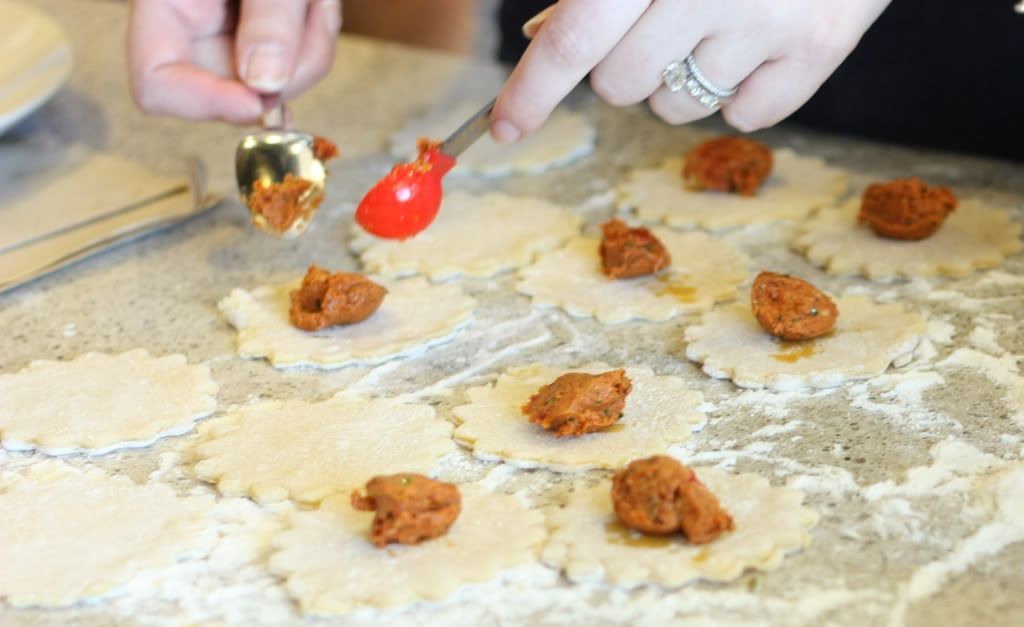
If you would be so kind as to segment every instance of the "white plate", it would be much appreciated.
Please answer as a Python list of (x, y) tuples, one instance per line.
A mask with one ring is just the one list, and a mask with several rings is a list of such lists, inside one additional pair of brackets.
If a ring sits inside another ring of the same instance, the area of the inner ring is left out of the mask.
[(3, 0), (0, 4), (0, 133), (6, 132), (13, 125), (36, 110), (52, 97), (68, 78), (72, 67), (73, 57), (71, 44), (63, 29), (49, 16), (25, 4)]

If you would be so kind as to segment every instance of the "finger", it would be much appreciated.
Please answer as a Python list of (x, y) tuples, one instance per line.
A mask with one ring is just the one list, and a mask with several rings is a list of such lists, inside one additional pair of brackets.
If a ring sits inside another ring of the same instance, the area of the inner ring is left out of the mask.
[[(767, 39), (742, 37), (732, 34), (724, 34), (703, 40), (692, 53), (698, 67), (708, 81), (721, 90), (729, 90), (737, 87), (768, 58), (773, 42)], [(711, 115), (715, 111), (700, 103), (686, 88), (674, 93), (663, 85), (651, 96), (650, 106), (659, 117), (672, 124), (685, 124)]]
[(525, 38), (532, 40), (540, 30), (540, 28), (554, 10), (556, 5), (552, 4), (528, 20), (522, 27), (522, 33)]
[(147, 78), (147, 96), (139, 102), (140, 108), (150, 113), (169, 115), (194, 120), (217, 120), (234, 124), (247, 125), (258, 121), (263, 110), (259, 95), (236, 81), (224, 79), (188, 64), (173, 63), (158, 67)]
[(512, 141), (537, 129), (557, 105), (614, 46), (650, 5), (651, 0), (561, 0), (538, 32), (498, 98), (493, 115), (492, 134), (500, 141)]
[(241, 78), (250, 88), (261, 93), (277, 93), (283, 91), (291, 79), (298, 58), (306, 23), (308, 0), (242, 0), (237, 30), (235, 54)]
[(190, 64), (192, 33), (186, 19), (167, 3), (142, 1), (132, 4), (128, 44), (130, 73), (134, 98), (141, 109), (149, 113), (170, 115), (199, 120), (222, 120), (234, 123), (249, 123), (259, 118), (262, 109), (258, 96), (240, 83), (225, 79)]
[(298, 61), (292, 77), (286, 89), (286, 96), (291, 97), (306, 90), (326, 76), (333, 64), (341, 23), (341, 0), (316, 0), (311, 5), (308, 13)]
[(638, 103), (648, 98), (662, 83), (662, 71), (674, 60), (685, 58), (698, 44), (709, 29), (709, 23), (692, 17), (703, 14), (694, 10), (694, 3), (689, 1), (672, 2), (654, 2), (610, 53), (591, 72), (590, 81), (595, 92), (611, 105), (622, 106)]
[(776, 124), (794, 112), (808, 100), (824, 81), (834, 68), (825, 68), (805, 63), (797, 57), (787, 57), (763, 65), (745, 80), (736, 98), (723, 108), (723, 116), (730, 125), (745, 133)]
[(790, 53), (782, 55), (763, 65), (749, 76), (743, 83), (736, 98), (723, 108), (723, 116), (729, 124), (740, 130), (747, 132), (773, 125), (793, 113), (809, 99), (855, 47), (860, 37), (885, 7), (887, 2), (877, 1), (869, 3), (847, 3), (838, 5), (830, 20), (812, 19), (804, 25), (806, 30), (796, 32), (795, 36), (803, 45), (789, 47)]

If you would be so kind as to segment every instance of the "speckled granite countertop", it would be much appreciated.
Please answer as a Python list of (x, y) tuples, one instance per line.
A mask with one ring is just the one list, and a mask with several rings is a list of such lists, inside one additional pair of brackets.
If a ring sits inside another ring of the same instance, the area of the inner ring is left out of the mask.
[[(1024, 312), (1024, 260), (1019, 254), (1001, 268), (962, 279), (873, 284), (824, 276), (786, 248), (791, 225), (732, 230), (722, 236), (752, 255), (757, 265), (796, 272), (837, 293), (853, 288), (923, 311), (932, 323), (928, 341), (913, 364), (893, 377), (805, 395), (741, 392), (726, 382), (711, 381), (683, 357), (682, 329), (693, 320), (603, 326), (554, 312), (531, 312), (527, 300), (512, 293), (510, 276), (466, 283), (482, 304), (474, 326), (454, 341), (420, 356), (369, 369), (275, 371), (264, 362), (239, 360), (234, 355), (234, 335), (214, 306), (233, 287), (291, 278), (313, 261), (335, 268), (356, 268), (345, 244), (354, 201), (389, 165), (386, 138), (412, 115), (440, 98), (486, 100), (500, 74), (496, 68), (469, 65), (460, 60), (347, 38), (331, 78), (295, 104), (297, 125), (336, 139), (344, 156), (333, 165), (327, 203), (312, 231), (298, 241), (276, 242), (251, 230), (244, 209), (234, 200), (178, 228), (129, 244), (0, 298), (0, 372), (14, 372), (30, 360), (143, 347), (157, 354), (177, 352), (210, 364), (220, 386), (220, 407), (258, 397), (321, 399), (347, 386), (381, 395), (427, 390), (442, 416), (462, 398), (465, 385), (486, 381), (506, 367), (537, 360), (569, 365), (597, 359), (616, 364), (641, 363), (684, 377), (714, 406), (708, 426), (677, 452), (687, 460), (753, 472), (802, 488), (822, 517), (808, 549), (787, 559), (777, 572), (748, 575), (729, 585), (698, 585), (668, 593), (653, 589), (622, 593), (591, 586), (573, 587), (546, 571), (481, 588), (448, 604), (398, 616), (337, 618), (329, 624), (564, 624), (1023, 625), (1024, 494), (997, 495), (990, 488), (992, 478), (1020, 467), (1024, 432), (1024, 380), (1019, 371), (1024, 339), (1018, 322)], [(230, 194), (236, 129), (145, 118), (133, 110), (126, 86), (122, 55), (123, 5), (65, 0), (36, 0), (66, 26), (76, 45), (77, 65), (70, 87), (4, 141), (80, 144), (121, 154), (160, 169), (173, 169), (184, 153), (200, 153), (210, 168), (213, 189)], [(62, 611), (13, 610), (0, 603), (0, 625), (287, 624), (303, 622), (281, 587), (256, 558), (247, 567), (225, 571), (203, 561), (160, 573), (113, 598)], [(640, 108), (613, 111), (582, 90), (569, 103), (587, 114), (599, 128), (599, 153), (570, 167), (531, 178), (465, 181), (464, 187), (541, 194), (574, 206), (587, 205), (590, 225), (608, 215), (608, 189), (633, 164), (652, 164), (691, 145), (699, 129), (668, 129)], [(1010, 164), (894, 148), (780, 128), (762, 135), (763, 141), (817, 155), (851, 170), (854, 187), (869, 179), (915, 174), (1019, 211), (1024, 207), (1024, 169)], [(183, 492), (209, 490), (195, 481), (183, 454), (195, 436), (166, 439), (148, 449), (68, 462), (174, 485)], [(541, 502), (564, 495), (564, 481), (557, 474), (535, 471), (509, 476), (507, 489), (528, 489)], [(452, 478), (479, 478), (495, 467), (464, 455), (445, 470)], [(0, 452), (0, 469), (31, 464), (32, 455)]]

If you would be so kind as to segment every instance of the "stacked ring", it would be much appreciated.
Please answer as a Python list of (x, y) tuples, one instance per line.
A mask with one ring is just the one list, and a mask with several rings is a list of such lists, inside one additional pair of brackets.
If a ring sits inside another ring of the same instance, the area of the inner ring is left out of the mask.
[(722, 89), (705, 77), (698, 67), (692, 54), (681, 61), (673, 61), (662, 73), (663, 81), (670, 92), (675, 93), (684, 89), (704, 106), (713, 111), (730, 101), (737, 94), (737, 88)]

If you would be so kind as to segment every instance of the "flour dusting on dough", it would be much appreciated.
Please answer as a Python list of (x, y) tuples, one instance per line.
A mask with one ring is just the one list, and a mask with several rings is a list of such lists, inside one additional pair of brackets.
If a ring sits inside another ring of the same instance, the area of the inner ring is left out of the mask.
[(832, 202), (846, 190), (846, 176), (841, 170), (827, 166), (821, 159), (801, 156), (788, 149), (774, 150), (774, 170), (757, 194), (748, 197), (729, 193), (686, 190), (682, 180), (683, 159), (671, 158), (660, 168), (635, 170), (618, 189), (620, 209), (635, 209), (639, 218), (645, 221), (660, 221), (670, 226), (683, 227), (699, 226), (710, 229), (717, 229), (783, 220), (799, 219), (816, 209)]
[(0, 475), (0, 545), (0, 597), (13, 607), (62, 607), (103, 595), (128, 582), (142, 572), (170, 565), (178, 558), (204, 550), (210, 539), (206, 537), (206, 517), (213, 499), (201, 497), (178, 498), (168, 486), (154, 485), (137, 486), (125, 476), (113, 477), (99, 470), (82, 472), (56, 460), (33, 464), (24, 475), (7, 472)]
[(748, 474), (736, 475), (712, 468), (696, 468), (697, 475), (718, 498), (724, 508), (734, 517), (735, 529), (704, 545), (692, 545), (678, 536), (663, 546), (637, 547), (608, 540), (607, 524), (617, 521), (612, 505), (610, 480), (605, 479), (592, 487), (580, 487), (570, 495), (568, 506), (549, 510), (549, 522), (552, 532), (542, 556), (545, 563), (562, 568), (571, 581), (605, 580), (628, 587), (651, 583), (677, 587), (698, 579), (729, 581), (739, 576), (747, 569), (770, 570), (777, 568), (786, 554), (806, 546), (810, 541), (809, 529), (818, 521), (815, 510), (802, 506), (803, 494), (794, 489), (773, 487), (763, 478)]
[(313, 505), (330, 496), (360, 487), (372, 477), (400, 467), (405, 472), (433, 473), (441, 459), (456, 448), (450, 437), (452, 425), (436, 418), (434, 409), (428, 405), (405, 403), (391, 399), (370, 399), (342, 392), (333, 398), (315, 404), (296, 400), (263, 402), (230, 409), (226, 415), (204, 424), (200, 432), (202, 441), (195, 446), (195, 474), (202, 479), (216, 484), (221, 493), (231, 496), (250, 496), (262, 503), (290, 499)]
[(328, 499), (315, 511), (294, 513), (290, 529), (279, 534), (272, 540), (277, 551), (270, 560), (270, 570), (286, 579), (286, 588), (305, 612), (323, 615), (344, 614), (360, 608), (388, 608), (423, 601), (442, 601), (465, 583), (490, 580), (506, 569), (534, 562), (545, 533), (542, 513), (526, 508), (516, 496), (493, 493), (480, 485), (461, 485), (462, 511), (447, 534), (413, 546), (392, 545), (383, 549), (375, 547), (366, 537), (373, 514), (354, 510), (347, 496)]
[(299, 286), (298, 280), (282, 285), (258, 287), (250, 291), (237, 288), (219, 303), (219, 310), (238, 331), (238, 350), (241, 357), (265, 358), (278, 368), (302, 366), (330, 369), (356, 364), (374, 364), (418, 353), (434, 345), (448, 341), (471, 320), (476, 301), (465, 294), (458, 285), (431, 285), (425, 279), (417, 277), (400, 281), (381, 281), (388, 293), (379, 309), (369, 319), (357, 324), (335, 327), (312, 333), (295, 328), (289, 320), (290, 292)]
[(477, 195), (461, 192), (454, 192), (445, 196), (439, 215), (429, 228), (411, 239), (400, 241), (379, 239), (358, 228), (353, 243), (367, 271), (389, 277), (422, 274), (434, 280), (442, 280), (460, 275), (486, 277), (530, 264), (538, 253), (555, 248), (579, 231), (580, 218), (563, 207), (543, 199), (492, 193)]
[(529, 421), (521, 409), (540, 388), (568, 372), (584, 372), (595, 374), (612, 369), (605, 364), (592, 364), (570, 369), (532, 364), (508, 370), (500, 376), (495, 384), (468, 389), (469, 404), (455, 407), (452, 412), (459, 424), (454, 433), (455, 440), (472, 449), (474, 455), (486, 459), (500, 459), (521, 467), (541, 467), (567, 471), (576, 471), (594, 468), (615, 469), (637, 458), (666, 452), (670, 446), (687, 440), (706, 420), (699, 408), (703, 399), (699, 393), (691, 390), (682, 378), (656, 375), (648, 368), (628, 367), (625, 372), (633, 384), (622, 416), (615, 424), (621, 428), (574, 437), (556, 438), (549, 432)]
[(835, 331), (828, 336), (797, 343), (781, 342), (764, 331), (756, 321), (748, 304), (733, 304), (706, 313), (699, 325), (686, 328), (687, 357), (702, 364), (703, 371), (716, 378), (728, 378), (741, 387), (766, 388), (779, 391), (795, 390), (806, 387), (823, 388), (838, 386), (846, 381), (878, 376), (891, 365), (907, 365), (926, 330), (926, 322), (918, 314), (906, 312), (900, 304), (875, 304), (867, 297), (853, 296), (835, 299), (840, 313)]
[(835, 275), (858, 274), (874, 280), (887, 280), (895, 278), (917, 278), (937, 275), (950, 276), (965, 276), (979, 269), (997, 267), (1009, 255), (1021, 250), (1020, 234), (1022, 225), (1013, 221), (1008, 211), (987, 207), (975, 201), (963, 201), (934, 235), (919, 241), (900, 241), (879, 237), (867, 226), (858, 224), (859, 200), (848, 201), (843, 207), (823, 210), (802, 224), (792, 247), (806, 255), (809, 261)]
[(670, 267), (658, 275), (630, 279), (612, 280), (603, 274), (598, 250), (599, 242), (596, 238), (580, 237), (571, 240), (564, 248), (543, 254), (536, 263), (521, 270), (516, 290), (531, 297), (535, 305), (561, 308), (574, 316), (595, 318), (601, 322), (611, 324), (634, 320), (664, 321), (679, 315), (707, 310), (716, 302), (734, 299), (738, 287), (747, 277), (748, 258), (730, 246), (699, 232), (682, 233), (659, 227), (651, 230), (665, 246), (672, 258)]
[(11, 450), (37, 450), (48, 455), (63, 455), (83, 452), (92, 455), (101, 455), (118, 449), (145, 447), (163, 437), (183, 434), (193, 429), (195, 421), (212, 413), (216, 407), (217, 386), (206, 365), (189, 365), (183, 355), (151, 356), (142, 348), (116, 355), (89, 353), (65, 362), (41, 360), (32, 362), (18, 373), (0, 375), (0, 438), (4, 448)]

